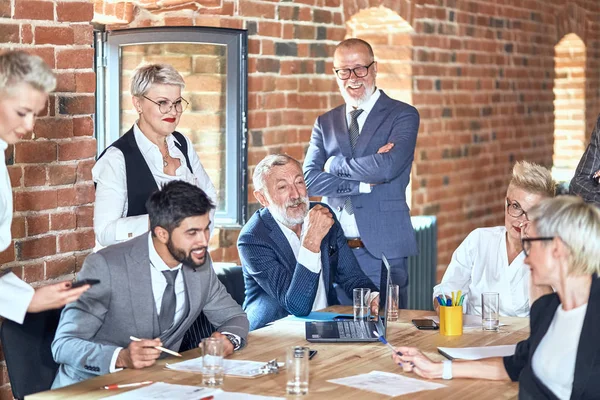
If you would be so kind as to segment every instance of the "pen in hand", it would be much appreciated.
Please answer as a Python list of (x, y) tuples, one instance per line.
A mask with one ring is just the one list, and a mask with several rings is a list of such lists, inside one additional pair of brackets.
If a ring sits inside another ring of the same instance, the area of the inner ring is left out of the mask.
[[(378, 338), (378, 340), (384, 344), (395, 354), (400, 356), (404, 355), (400, 352), (395, 350), (393, 346), (387, 342), (387, 340), (376, 331), (373, 331), (374, 335)], [(400, 361), (399, 365), (402, 366), (402, 364)]]
[[(182, 355), (176, 352), (166, 348), (159, 346), (154, 346), (154, 348), (163, 352), (173, 355), (173, 356), (182, 357)], [(130, 340), (138, 342), (143, 340), (133, 336), (130, 336)]]

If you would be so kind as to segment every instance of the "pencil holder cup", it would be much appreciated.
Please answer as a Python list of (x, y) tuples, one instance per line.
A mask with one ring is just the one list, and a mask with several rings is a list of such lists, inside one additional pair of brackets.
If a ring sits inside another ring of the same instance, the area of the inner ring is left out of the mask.
[(440, 310), (439, 318), (440, 322), (440, 334), (447, 336), (459, 336), (463, 334), (463, 311), (462, 306), (440, 306), (439, 310)]

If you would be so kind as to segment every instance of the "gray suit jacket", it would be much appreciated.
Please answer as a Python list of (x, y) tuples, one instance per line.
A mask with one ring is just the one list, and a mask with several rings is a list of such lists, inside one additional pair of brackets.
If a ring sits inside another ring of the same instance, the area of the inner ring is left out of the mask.
[[(129, 336), (152, 339), (160, 336), (158, 317), (152, 290), (147, 235), (142, 235), (129, 241), (108, 247), (88, 256), (77, 278), (81, 279), (92, 278), (100, 279), (101, 283), (94, 286), (86, 292), (75, 302), (68, 304), (63, 311), (52, 347), (53, 358), (60, 366), (52, 388), (61, 387), (108, 373), (112, 357), (118, 347), (126, 348), (130, 342)], [(177, 351), (185, 333), (202, 310), (213, 325), (218, 326), (218, 331), (225, 331), (238, 335), (245, 341), (249, 327), (248, 319), (241, 308), (231, 297), (218, 279), (209, 258), (205, 265), (195, 270), (185, 265), (182, 269), (184, 278), (189, 311), (175, 331), (166, 337), (161, 337), (164, 347)]]
[[(406, 257), (417, 253), (416, 242), (405, 194), (410, 175), (420, 118), (417, 110), (411, 105), (392, 99), (382, 91), (380, 97), (369, 114), (358, 138), (353, 155), (348, 131), (344, 104), (318, 117), (315, 123), (303, 168), (309, 196), (324, 196), (323, 201), (335, 209), (341, 210), (347, 197), (351, 196), (357, 225), (363, 242), (370, 253), (378, 259), (384, 252), (388, 258)], [(375, 184), (370, 193), (359, 193), (360, 182)], [(377, 154), (378, 149), (389, 142), (395, 145), (389, 153)], [(324, 172), (324, 165), (330, 157), (334, 157), (329, 173)]]
[(570, 194), (579, 196), (583, 198), (585, 202), (594, 204), (600, 208), (600, 185), (591, 176), (600, 169), (600, 116), (599, 116), (594, 129), (592, 133), (590, 141), (578, 165), (573, 178), (571, 181), (569, 190)]

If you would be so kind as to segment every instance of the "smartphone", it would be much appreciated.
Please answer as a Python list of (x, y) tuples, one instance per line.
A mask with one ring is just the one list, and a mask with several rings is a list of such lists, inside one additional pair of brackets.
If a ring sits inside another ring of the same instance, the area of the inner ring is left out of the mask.
[(72, 283), (71, 288), (72, 289), (74, 289), (80, 287), (84, 285), (88, 285), (92, 286), (101, 282), (100, 281), (99, 279), (84, 279)]
[(316, 350), (311, 350), (313, 349), (309, 350), (309, 360), (313, 360), (311, 359), (316, 355), (318, 351)]
[(439, 327), (433, 320), (429, 319), (413, 319), (412, 322), (415, 326), (416, 327), (421, 330), (434, 330), (439, 329)]

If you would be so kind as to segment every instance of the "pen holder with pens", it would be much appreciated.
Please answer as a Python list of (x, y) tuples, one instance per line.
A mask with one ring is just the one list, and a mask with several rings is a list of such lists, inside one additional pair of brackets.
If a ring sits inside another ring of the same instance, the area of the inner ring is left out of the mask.
[(445, 336), (459, 336), (463, 334), (463, 310), (462, 306), (439, 306), (440, 333)]

